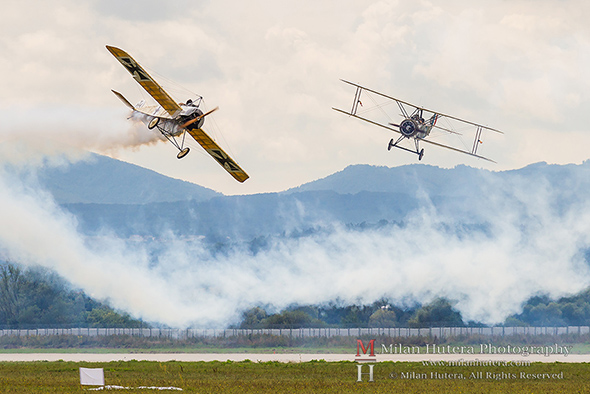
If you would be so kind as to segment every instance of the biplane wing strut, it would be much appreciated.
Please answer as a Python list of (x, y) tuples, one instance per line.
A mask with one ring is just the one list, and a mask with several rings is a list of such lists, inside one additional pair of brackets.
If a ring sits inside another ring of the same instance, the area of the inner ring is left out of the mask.
[[(483, 130), (488, 130), (502, 134), (499, 130), (427, 109), (420, 107), (354, 83), (341, 79), (343, 82), (356, 87), (355, 93), (351, 109), (347, 111), (333, 107), (333, 109), (346, 115), (351, 116), (366, 122), (386, 129), (396, 133), (401, 134), (397, 140), (391, 139), (388, 145), (388, 150), (394, 147), (414, 153), (421, 159), (424, 153), (424, 149), (420, 149), (419, 143), (423, 142), (482, 159), (495, 163), (495, 161), (477, 154), (478, 147), (481, 142), (481, 135)], [(424, 112), (433, 114), (433, 121), (430, 127), (454, 134), (463, 135), (454, 131), (434, 124), (436, 120), (443, 117), (467, 124), (476, 128), (475, 136), (472, 148), (470, 151), (439, 143), (416, 135), (410, 136), (404, 134), (400, 132), (399, 125), (393, 123), (385, 124), (369, 119), (358, 114), (359, 105), (362, 105), (361, 98), (363, 91), (366, 91), (396, 102), (402, 114), (405, 119), (410, 119), (411, 116), (404, 106), (412, 107), (417, 112), (421, 115)], [(415, 150), (409, 149), (398, 144), (406, 138), (414, 138)]]

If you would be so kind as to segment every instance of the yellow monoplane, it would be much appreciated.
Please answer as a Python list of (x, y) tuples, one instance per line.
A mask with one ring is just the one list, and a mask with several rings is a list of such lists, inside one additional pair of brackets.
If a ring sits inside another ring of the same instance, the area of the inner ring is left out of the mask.
[(217, 110), (218, 107), (205, 113), (199, 109), (202, 100), (202, 96), (194, 100), (190, 99), (184, 103), (177, 103), (126, 51), (110, 46), (105, 46), (131, 74), (136, 81), (152, 96), (159, 105), (146, 105), (143, 101), (134, 106), (120, 93), (112, 90), (115, 95), (127, 106), (133, 111), (144, 115), (147, 120), (147, 128), (152, 129), (157, 128), (167, 140), (171, 142), (179, 151), (176, 158), (180, 159), (188, 154), (190, 148), (184, 146), (185, 138), (187, 132), (231, 175), (239, 182), (243, 182), (250, 177), (242, 169), (202, 128), (206, 116)]

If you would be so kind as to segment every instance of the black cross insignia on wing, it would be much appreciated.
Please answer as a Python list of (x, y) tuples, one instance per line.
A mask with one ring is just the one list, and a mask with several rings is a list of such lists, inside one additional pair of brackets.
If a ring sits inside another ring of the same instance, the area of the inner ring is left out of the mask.
[(211, 149), (213, 150), (209, 150), (209, 151), (213, 157), (217, 160), (219, 164), (231, 172), (235, 172), (240, 171), (240, 170), (233, 161), (233, 160), (228, 157), (221, 150), (217, 150)]
[(131, 59), (129, 58), (120, 58), (121, 62), (124, 66), (133, 76), (136, 80), (141, 81), (148, 81), (151, 79), (150, 78), (140, 66)]

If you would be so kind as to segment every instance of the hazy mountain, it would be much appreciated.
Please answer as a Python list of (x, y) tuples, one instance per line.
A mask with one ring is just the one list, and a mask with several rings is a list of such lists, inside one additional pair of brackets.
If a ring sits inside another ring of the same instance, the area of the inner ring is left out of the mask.
[(142, 167), (103, 156), (92, 154), (89, 159), (71, 164), (55, 167), (47, 167), (38, 173), (39, 180), (44, 187), (52, 193), (57, 202), (61, 204), (76, 203), (121, 204), (141, 204), (159, 202), (170, 202), (182, 200), (204, 201), (221, 194), (210, 189), (191, 183), (168, 177)]
[(402, 222), (417, 208), (432, 206), (440, 213), (466, 223), (478, 223), (482, 220), (479, 215), (485, 197), (492, 194), (504, 199), (507, 207), (519, 204), (518, 198), (513, 195), (514, 186), (523, 183), (541, 185), (552, 191), (550, 205), (559, 206), (590, 192), (590, 161), (577, 165), (553, 165), (538, 163), (517, 170), (494, 172), (463, 166), (447, 169), (418, 164), (392, 168), (363, 165), (350, 166), (337, 173), (283, 192), (235, 196), (225, 196), (200, 186), (166, 177), (146, 169), (108, 158), (97, 156), (90, 162), (79, 162), (68, 167), (47, 170), (40, 176), (41, 180), (63, 206), (77, 216), (82, 231), (92, 234), (108, 228), (125, 237), (136, 235), (154, 237), (170, 234), (191, 237), (205, 237), (214, 241), (238, 240), (249, 241), (260, 236), (295, 233), (335, 223), (346, 225), (374, 225), (380, 222)]
[(361, 192), (401, 193), (415, 195), (420, 189), (436, 194), (453, 195), (462, 194), (467, 186), (477, 178), (473, 175), (489, 172), (461, 165), (451, 169), (445, 169), (433, 166), (416, 164), (391, 168), (382, 166), (360, 165), (350, 165), (343, 170), (323, 178), (286, 191), (288, 193), (324, 190), (330, 190), (342, 194), (355, 194)]
[(563, 190), (577, 190), (581, 187), (590, 187), (590, 160), (580, 165), (569, 164), (565, 165), (551, 165), (544, 162), (534, 163), (523, 168), (509, 171), (494, 172), (461, 165), (451, 169), (446, 169), (428, 165), (417, 164), (407, 165), (392, 168), (380, 166), (360, 165), (348, 166), (343, 170), (328, 176), (288, 190), (283, 193), (290, 193), (325, 190), (329, 190), (342, 194), (355, 194), (361, 192), (401, 193), (415, 195), (422, 191), (430, 195), (445, 196), (463, 196), (472, 194), (474, 190), (479, 190), (494, 179), (499, 181), (523, 179), (546, 179), (550, 184)]

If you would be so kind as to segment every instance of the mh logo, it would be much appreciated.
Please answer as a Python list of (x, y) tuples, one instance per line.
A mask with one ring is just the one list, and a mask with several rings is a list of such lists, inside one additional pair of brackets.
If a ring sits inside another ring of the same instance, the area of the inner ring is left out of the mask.
[(374, 352), (374, 345), (375, 339), (370, 340), (366, 347), (361, 339), (357, 339), (357, 352), (355, 356), (355, 361), (360, 362), (357, 366), (357, 382), (362, 382), (363, 375), (369, 375), (369, 382), (374, 382), (374, 364), (367, 364), (369, 371), (367, 372), (363, 372), (364, 363), (372, 362), (376, 362), (376, 356)]

